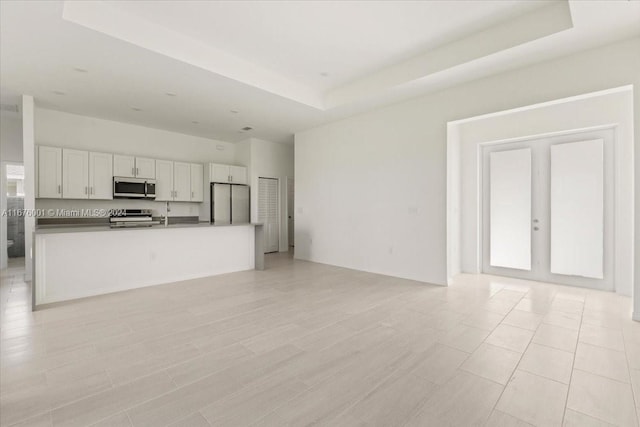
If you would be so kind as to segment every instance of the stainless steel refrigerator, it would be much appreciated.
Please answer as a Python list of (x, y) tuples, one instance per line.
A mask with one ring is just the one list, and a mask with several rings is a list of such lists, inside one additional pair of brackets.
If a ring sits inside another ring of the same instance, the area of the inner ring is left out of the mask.
[(246, 185), (218, 183), (213, 183), (210, 185), (211, 199), (211, 214), (210, 218), (211, 222), (218, 225), (229, 224), (241, 224), (250, 222), (250, 187)]

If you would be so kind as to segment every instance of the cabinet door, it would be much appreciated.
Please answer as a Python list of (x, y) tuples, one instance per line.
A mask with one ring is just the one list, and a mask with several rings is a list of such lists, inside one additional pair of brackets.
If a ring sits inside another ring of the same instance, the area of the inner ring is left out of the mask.
[(155, 160), (147, 158), (136, 157), (135, 162), (136, 177), (141, 178), (151, 179), (155, 179), (156, 176), (155, 171)]
[(204, 199), (204, 187), (203, 164), (190, 164), (191, 182), (191, 201), (198, 202), (202, 202)]
[(112, 154), (106, 153), (89, 152), (89, 199), (113, 199), (113, 158)]
[(191, 201), (191, 179), (190, 164), (178, 162), (174, 162), (174, 183), (173, 187), (174, 191), (174, 201)]
[(235, 184), (247, 184), (247, 168), (242, 166), (229, 166), (231, 179), (231, 182)]
[(217, 182), (226, 183), (230, 182), (230, 169), (228, 165), (214, 164), (210, 164), (210, 182)]
[(113, 154), (113, 175), (119, 177), (135, 177), (135, 157), (123, 155)]
[(174, 171), (173, 162), (164, 160), (155, 160), (156, 192), (156, 201), (173, 201), (173, 191)]
[(38, 146), (38, 197), (43, 198), (62, 198), (62, 149), (54, 147)]
[(87, 151), (68, 149), (63, 149), (63, 198), (68, 199), (86, 199), (89, 195), (89, 160)]

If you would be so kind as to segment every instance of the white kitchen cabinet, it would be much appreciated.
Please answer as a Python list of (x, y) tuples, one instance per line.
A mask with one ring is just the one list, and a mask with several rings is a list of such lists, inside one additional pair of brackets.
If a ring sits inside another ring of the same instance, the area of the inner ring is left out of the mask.
[(125, 155), (113, 154), (113, 172), (114, 176), (123, 177), (133, 177), (150, 179), (154, 179), (156, 175), (155, 168), (155, 159), (130, 156)]
[(211, 163), (210, 166), (210, 182), (217, 182), (226, 183), (230, 182), (230, 178), (229, 165), (215, 164)]
[(202, 202), (204, 199), (204, 174), (203, 169), (204, 169), (202, 164), (190, 164), (191, 184), (191, 202)]
[(92, 199), (105, 199), (103, 200), (113, 199), (113, 155), (109, 153), (105, 153), (89, 152), (89, 198)]
[(218, 164), (210, 164), (210, 182), (244, 184), (248, 184), (247, 172), (247, 168), (243, 166), (238, 166)]
[(38, 177), (37, 181), (38, 187), (38, 197), (43, 198), (62, 198), (62, 149), (57, 147), (38, 146), (38, 163), (37, 167)]
[(113, 172), (114, 176), (121, 177), (135, 177), (135, 156), (128, 156), (124, 155), (114, 154), (113, 157)]
[(155, 159), (136, 157), (135, 160), (135, 165), (136, 177), (138, 178), (155, 179), (156, 176), (155, 171)]
[(172, 161), (160, 160), (156, 160), (155, 165), (156, 187), (156, 201), (173, 201), (174, 189), (173, 190), (174, 174), (174, 164)]
[(247, 173), (247, 168), (242, 166), (229, 166), (230, 172), (231, 183), (238, 184), (248, 184)]
[(62, 154), (63, 162), (62, 171), (63, 178), (62, 193), (64, 199), (87, 199), (89, 196), (89, 155), (88, 151), (69, 149), (64, 148)]
[(173, 185), (174, 193), (174, 201), (191, 201), (191, 165), (188, 163), (174, 162), (174, 181)]

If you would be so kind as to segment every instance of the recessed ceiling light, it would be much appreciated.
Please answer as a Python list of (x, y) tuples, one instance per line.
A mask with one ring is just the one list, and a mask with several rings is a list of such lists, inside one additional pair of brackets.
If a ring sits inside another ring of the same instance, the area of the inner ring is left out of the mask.
[(245, 127), (244, 127), (240, 130), (243, 131), (249, 131), (253, 129), (252, 127), (247, 126)]
[(67, 94), (63, 91), (58, 90), (55, 90), (51, 92), (57, 95), (63, 95)]
[(88, 73), (88, 70), (83, 68), (77, 67), (72, 69), (75, 71), (81, 73)]
[(134, 111), (142, 111), (142, 109), (138, 107), (132, 107), (130, 108)]
[(167, 92), (164, 94), (170, 97), (175, 97), (178, 95), (175, 93), (171, 92)]

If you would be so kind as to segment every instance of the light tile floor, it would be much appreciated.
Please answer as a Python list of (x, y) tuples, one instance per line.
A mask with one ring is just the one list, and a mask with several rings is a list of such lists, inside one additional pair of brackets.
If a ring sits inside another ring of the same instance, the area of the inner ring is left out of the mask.
[(77, 301), (32, 313), (29, 308), (30, 290), (23, 280), (23, 268), (14, 264), (0, 274), (0, 425), (5, 426), (276, 426), (295, 425), (464, 426), (475, 425), (508, 426), (573, 426), (606, 425), (637, 426), (640, 409), (640, 323), (630, 321), (630, 299), (613, 294), (498, 277), (461, 275), (447, 288), (329, 266), (293, 260), (285, 254), (267, 257), (267, 271), (250, 271), (147, 288)]

